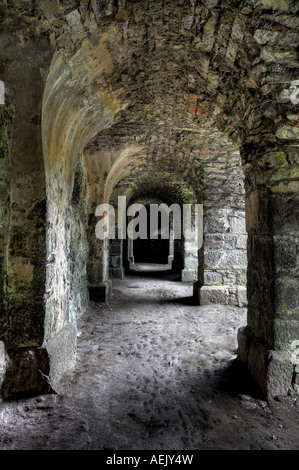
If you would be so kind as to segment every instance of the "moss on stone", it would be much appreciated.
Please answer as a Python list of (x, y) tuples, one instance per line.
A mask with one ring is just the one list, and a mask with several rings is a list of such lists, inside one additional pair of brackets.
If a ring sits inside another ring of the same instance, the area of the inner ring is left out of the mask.
[(276, 137), (282, 140), (298, 140), (299, 138), (299, 128), (294, 127), (290, 126), (284, 126), (277, 130), (276, 134)]
[(299, 180), (299, 169), (297, 168), (291, 168), (293, 169), (285, 168), (277, 168), (275, 173), (271, 175), (270, 179), (272, 183), (273, 182), (278, 183), (276, 182), (281, 181), (285, 180), (286, 181)]
[(286, 156), (284, 152), (276, 152), (278, 153), (271, 154), (271, 161), (273, 162), (272, 164), (278, 167), (281, 166), (286, 165), (287, 163)]

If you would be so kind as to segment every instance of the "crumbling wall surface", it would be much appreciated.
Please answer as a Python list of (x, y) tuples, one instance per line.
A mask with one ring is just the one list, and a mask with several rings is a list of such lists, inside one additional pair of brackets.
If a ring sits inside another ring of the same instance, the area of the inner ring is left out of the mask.
[[(146, 148), (138, 163), (138, 152), (128, 164), (127, 170), (158, 162), (157, 168), (168, 167), (168, 172), (179, 172), (195, 190), (201, 188), (198, 201), (206, 194), (206, 242), (210, 247), (205, 254), (208, 287), (213, 287), (213, 276), (227, 283), (244, 282), (244, 208), (239, 206), (238, 199), (241, 194), (232, 152), (221, 154), (218, 146), (197, 147), (193, 134), (202, 129), (223, 133), (240, 149), (245, 180), (246, 227), (248, 235), (247, 295), (248, 299), (248, 326), (239, 333), (239, 358), (245, 362), (266, 394), (287, 393), (297, 387), (298, 289), (298, 72), (298, 8), (296, 0), (249, 0), (238, 3), (222, 0), (164, 2), (155, 0), (145, 2), (69, 0), (42, 2), (14, 0), (4, 0), (0, 5), (1, 37), (0, 83), (4, 83), (7, 99), (1, 106), (0, 125), (1, 229), (2, 294), (1, 336), (13, 365), (23, 363), (19, 348), (23, 348), (32, 367), (43, 359), (33, 349), (43, 346), (51, 357), (50, 377), (54, 382), (73, 362), (76, 339), (75, 317), (86, 302), (85, 280), (79, 287), (80, 297), (70, 284), (79, 282), (80, 270), (84, 271), (83, 253), (87, 250), (83, 227), (86, 215), (72, 204), (76, 166), (84, 148), (96, 136), (120, 122), (119, 135), (123, 143), (121, 154), (130, 146)], [(81, 247), (78, 268), (72, 259), (73, 244)], [(223, 221), (227, 231), (220, 237), (214, 220)], [(215, 248), (216, 241), (225, 248), (225, 260)], [(96, 264), (88, 263), (87, 271), (97, 276)], [(235, 275), (228, 279), (226, 268), (233, 265)], [(88, 222), (93, 203), (89, 199)], [(236, 191), (227, 191), (231, 183)]]
[[(106, 42), (110, 37), (107, 32), (91, 42), (85, 32), (74, 30), (74, 42), (77, 34), (80, 38), (78, 49), (75, 53), (59, 51), (53, 58), (46, 85), (43, 102), (43, 117), (42, 126), (48, 208), (46, 296), (45, 341), (46, 347), (52, 351), (50, 379), (55, 382), (62, 372), (73, 364), (76, 341), (76, 318), (87, 301), (86, 261), (87, 257), (86, 219), (88, 207), (88, 175), (84, 173), (84, 186), (78, 197), (74, 193), (77, 184), (75, 172), (78, 158), (91, 138), (101, 130), (112, 125), (116, 115), (125, 105), (118, 100), (120, 90), (114, 90), (109, 78), (113, 71), (113, 63)], [(105, 73), (104, 86), (100, 81)], [(114, 28), (109, 32), (112, 38)]]
[[(1, 29), (0, 37), (1, 51), (0, 79), (3, 84), (2, 89), (0, 109), (0, 184), (1, 190), (0, 221), (0, 293), (1, 297), (0, 320), (0, 339), (2, 346), (1, 362), (2, 370), (6, 370), (6, 377), (3, 383), (3, 396), (17, 395), (22, 385), (30, 394), (41, 388), (45, 390), (51, 389), (46, 378), (48, 370), (46, 353), (36, 351), (43, 345), (44, 325), (45, 246), (45, 230), (46, 200), (40, 125), (42, 96), (45, 80), (45, 74), (51, 59), (48, 39), (44, 36), (32, 36), (20, 17), (18, 22), (9, 23), (9, 27)], [(15, 370), (19, 368), (18, 379), (14, 382)], [(5, 24), (5, 16), (1, 16), (1, 22)]]

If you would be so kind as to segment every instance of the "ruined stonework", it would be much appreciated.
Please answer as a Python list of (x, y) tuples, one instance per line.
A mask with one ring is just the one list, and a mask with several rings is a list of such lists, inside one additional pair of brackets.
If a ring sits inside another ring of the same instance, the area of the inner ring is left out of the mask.
[(266, 396), (296, 393), (298, 388), (299, 293), (298, 284), (298, 195), (299, 183), (298, 154), (299, 126), (298, 103), (298, 21), (296, 0), (243, 0), (165, 1), (53, 0), (47, 2), (28, 0), (3, 0), (0, 4), (0, 378), (4, 397), (50, 391), (62, 374), (74, 364), (77, 332), (76, 321), (91, 300), (108, 301), (112, 291), (111, 275), (123, 276), (131, 254), (127, 242), (119, 245), (96, 239), (96, 207), (103, 203), (114, 203), (119, 195), (125, 195), (129, 201), (153, 201), (204, 204), (204, 244), (197, 254), (189, 245), (174, 246), (173, 256), (185, 281), (194, 282), (194, 296), (201, 303), (218, 302), (248, 307), (247, 325), (239, 332), (238, 359), (244, 363)]

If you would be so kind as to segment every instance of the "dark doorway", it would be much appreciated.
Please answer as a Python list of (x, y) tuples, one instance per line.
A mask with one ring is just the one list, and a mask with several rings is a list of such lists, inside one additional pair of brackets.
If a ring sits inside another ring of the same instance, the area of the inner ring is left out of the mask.
[(134, 259), (136, 263), (145, 263), (166, 264), (168, 263), (169, 247), (169, 240), (161, 239), (154, 240), (148, 239), (145, 240), (141, 239), (136, 239), (134, 242), (134, 246), (133, 251), (134, 255)]
[(162, 227), (161, 213), (158, 213), (158, 225), (155, 231), (151, 228), (150, 206), (146, 206), (147, 214), (147, 238), (138, 238), (134, 240), (133, 247), (133, 251), (135, 263), (143, 263), (166, 264), (168, 263), (169, 249), (170, 244), (169, 235), (166, 239), (165, 230), (168, 230), (169, 234), (169, 227)]

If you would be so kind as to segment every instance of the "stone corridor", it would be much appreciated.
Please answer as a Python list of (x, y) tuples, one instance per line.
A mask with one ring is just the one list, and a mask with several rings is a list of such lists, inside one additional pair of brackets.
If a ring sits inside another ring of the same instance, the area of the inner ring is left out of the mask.
[[(0, 0), (0, 400), (3, 407), (2, 446), (30, 445), (95, 447), (120, 446), (142, 445), (207, 447), (212, 446), (296, 447), (296, 406), (299, 390), (299, 111), (299, 7), (297, 0)], [(243, 374), (251, 378), (267, 404), (225, 393), (227, 382), (238, 386), (232, 374), (236, 357)], [(164, 285), (144, 273), (143, 280), (132, 271), (137, 262), (169, 263), (173, 279), (164, 273)], [(141, 209), (154, 208), (161, 219), (166, 213), (167, 227), (146, 228)], [(293, 430), (286, 438), (275, 429), (278, 422), (269, 404), (283, 420), (279, 406), (295, 414), (281, 430)], [(32, 442), (30, 413), (42, 428), (39, 440)], [(58, 442), (58, 436), (65, 436), (75, 422), (75, 442)], [(11, 425), (19, 412), (25, 435), (17, 435)], [(181, 223), (186, 208), (190, 208), (189, 234)], [(259, 423), (256, 438), (249, 418), (252, 412)], [(42, 416), (46, 412), (48, 426), (54, 431), (49, 439)], [(123, 417), (133, 434), (125, 439)], [(108, 398), (110, 391), (119, 407), (117, 412)], [(244, 422), (242, 441), (238, 431)], [(188, 295), (180, 283), (188, 284)]]

